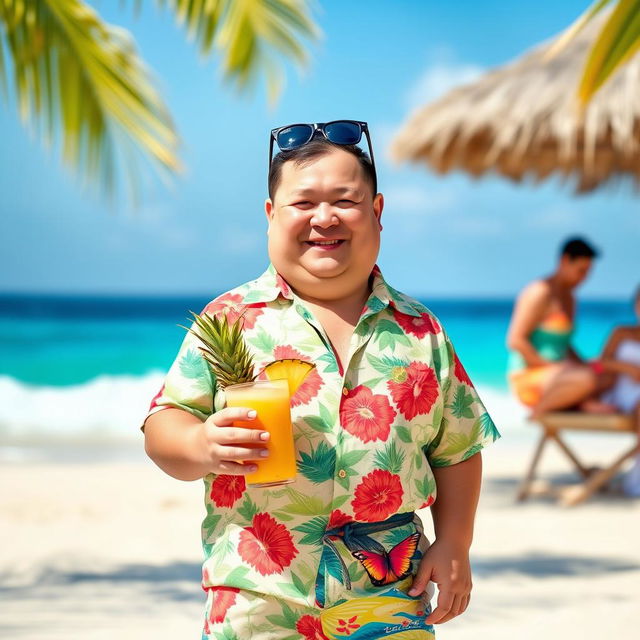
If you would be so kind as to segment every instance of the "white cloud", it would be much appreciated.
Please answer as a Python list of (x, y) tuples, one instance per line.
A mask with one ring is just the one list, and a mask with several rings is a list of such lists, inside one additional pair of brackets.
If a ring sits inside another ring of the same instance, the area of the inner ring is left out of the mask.
[(436, 214), (453, 208), (456, 202), (455, 194), (452, 190), (441, 186), (434, 188), (418, 185), (401, 185), (397, 184), (384, 189), (385, 203), (385, 208), (397, 214), (411, 216), (429, 214)]
[(584, 217), (580, 212), (575, 209), (571, 209), (561, 205), (556, 205), (548, 208), (543, 211), (533, 213), (528, 216), (528, 227), (532, 229), (543, 230), (550, 230), (560, 232), (571, 232), (580, 227), (584, 224)]
[(428, 65), (426, 69), (414, 84), (408, 90), (405, 97), (405, 103), (408, 109), (412, 110), (440, 97), (453, 88), (471, 81), (480, 76), (485, 71), (480, 65), (459, 62), (453, 59), (451, 55), (445, 51), (437, 54)]

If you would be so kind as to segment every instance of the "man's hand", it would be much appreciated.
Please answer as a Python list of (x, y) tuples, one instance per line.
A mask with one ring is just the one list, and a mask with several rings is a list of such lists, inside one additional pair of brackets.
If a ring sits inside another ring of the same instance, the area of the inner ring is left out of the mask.
[(254, 464), (242, 464), (243, 461), (263, 459), (268, 456), (268, 451), (265, 446), (265, 442), (269, 439), (269, 433), (261, 429), (235, 427), (231, 426), (235, 421), (249, 422), (256, 418), (256, 412), (247, 408), (232, 407), (223, 409), (211, 415), (202, 425), (202, 429), (199, 435), (202, 455), (201, 463), (207, 466), (211, 472), (218, 474), (243, 475), (254, 472), (258, 467)]
[(438, 585), (438, 591), (437, 606), (426, 619), (427, 624), (440, 624), (448, 621), (464, 612), (468, 607), (472, 585), (468, 548), (463, 545), (455, 545), (443, 540), (436, 540), (425, 553), (421, 561), (409, 595), (418, 595), (425, 591), (429, 580)]

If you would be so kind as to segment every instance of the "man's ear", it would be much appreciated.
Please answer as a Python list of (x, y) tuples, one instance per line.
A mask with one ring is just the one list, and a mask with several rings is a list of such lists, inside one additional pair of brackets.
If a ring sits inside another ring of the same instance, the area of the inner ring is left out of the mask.
[(274, 212), (273, 201), (269, 198), (268, 197), (265, 201), (264, 207), (266, 216), (269, 223), (270, 223)]
[(384, 207), (384, 197), (382, 193), (379, 193), (375, 195), (373, 202), (373, 209), (381, 231), (382, 229), (381, 218)]

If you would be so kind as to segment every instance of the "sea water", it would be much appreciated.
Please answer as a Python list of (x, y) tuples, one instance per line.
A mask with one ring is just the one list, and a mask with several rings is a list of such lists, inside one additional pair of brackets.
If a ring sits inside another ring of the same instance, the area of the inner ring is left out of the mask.
[[(105, 297), (30, 295), (0, 295), (0, 445), (5, 449), (30, 442), (87, 441), (107, 442), (117, 438), (140, 439), (139, 428), (152, 398), (156, 394), (185, 334), (178, 324), (189, 326), (189, 310), (200, 312), (211, 297)], [(513, 304), (511, 300), (474, 299), (470, 300), (422, 299), (424, 303), (439, 317), (451, 337), (459, 355), (501, 431), (522, 420), (524, 413), (510, 395), (507, 386), (505, 337)], [(581, 301), (578, 306), (575, 345), (580, 354), (591, 359), (599, 354), (608, 335), (615, 326), (635, 322), (631, 306), (627, 301), (591, 301)]]

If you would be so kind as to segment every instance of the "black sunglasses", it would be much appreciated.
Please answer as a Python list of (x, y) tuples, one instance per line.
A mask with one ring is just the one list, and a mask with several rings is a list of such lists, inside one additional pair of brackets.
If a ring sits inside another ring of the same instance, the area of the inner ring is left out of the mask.
[(367, 140), (370, 159), (375, 173), (375, 165), (373, 151), (368, 126), (366, 122), (350, 120), (338, 120), (326, 123), (293, 124), (271, 130), (269, 153), (269, 169), (271, 168), (274, 140), (281, 151), (290, 151), (298, 148), (308, 143), (317, 135), (322, 135), (332, 143), (342, 145), (352, 145), (360, 143), (363, 131)]

